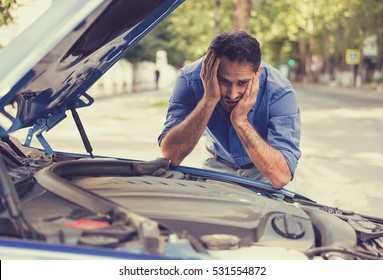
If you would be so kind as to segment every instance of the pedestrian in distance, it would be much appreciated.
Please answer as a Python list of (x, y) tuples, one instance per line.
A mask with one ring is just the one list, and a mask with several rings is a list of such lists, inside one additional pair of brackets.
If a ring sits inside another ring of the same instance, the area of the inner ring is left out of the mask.
[(292, 182), (301, 152), (299, 148), (300, 138), (300, 112), (293, 86), (278, 70), (262, 60), (260, 46), (256, 38), (245, 32), (221, 33), (212, 40), (206, 56), (180, 69), (170, 100), (166, 119), (162, 133), (157, 138), (164, 157), (170, 160), (172, 165), (177, 166), (196, 146), (201, 136), (204, 136), (208, 157), (202, 162), (205, 168), (227, 172), (269, 183), (275, 188), (279, 189)]
[(160, 72), (157, 68), (155, 71), (155, 89), (158, 90), (159, 88), (159, 86)]

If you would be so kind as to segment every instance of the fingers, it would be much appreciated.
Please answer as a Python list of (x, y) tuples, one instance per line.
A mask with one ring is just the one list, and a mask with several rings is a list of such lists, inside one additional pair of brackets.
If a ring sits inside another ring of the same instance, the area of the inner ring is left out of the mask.
[(252, 96), (257, 95), (259, 88), (260, 73), (261, 72), (257, 71), (250, 82), (249, 83), (246, 89), (245, 95), (246, 94), (250, 95)]
[(243, 104), (248, 104), (248, 106), (253, 106), (253, 105), (256, 101), (259, 89), (259, 85), (260, 73), (261, 72), (257, 71), (249, 82), (243, 95), (241, 100)]
[(259, 89), (260, 77), (260, 71), (257, 71), (254, 76), (252, 82), (252, 92), (256, 92), (254, 93), (257, 94)]
[(218, 70), (219, 63), (219, 59), (217, 58), (212, 50), (208, 50), (208, 53), (203, 63), (203, 65), (201, 71), (201, 77), (205, 77), (205, 78), (209, 79), (215, 76)]
[(214, 60), (213, 66), (212, 67), (212, 71), (211, 71), (214, 78), (217, 78), (218, 69), (220, 64), (220, 59), (213, 54)]
[(208, 50), (208, 52), (203, 62), (201, 72), (201, 77), (204, 77), (208, 72), (209, 74), (209, 61), (211, 60), (212, 52), (211, 50)]
[(210, 54), (209, 50), (203, 62), (200, 75), (201, 75), (202, 78), (207, 71), (206, 70), (207, 64)]

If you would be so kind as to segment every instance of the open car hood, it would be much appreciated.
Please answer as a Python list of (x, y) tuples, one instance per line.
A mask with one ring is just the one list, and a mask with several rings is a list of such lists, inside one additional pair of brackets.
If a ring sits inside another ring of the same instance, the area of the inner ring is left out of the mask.
[(0, 54), (1, 65), (0, 70), (0, 138), (19, 129), (33, 126), (33, 132), (38, 135), (50, 129), (65, 118), (67, 110), (92, 105), (93, 99), (86, 92), (107, 70), (130, 50), (139, 40), (160, 22), (173, 10), (185, 0), (143, 0), (139, 1), (129, 0), (98, 0), (94, 1), (54, 1), (49, 10), (28, 28), (4, 50)]
[[(166, 158), (147, 162), (98, 156), (49, 151), (49, 145), (44, 143), (41, 133), (50, 129), (66, 117), (66, 111), (91, 105), (94, 101), (86, 92), (108, 69), (122, 57), (147, 33), (184, 0), (113, 0), (72, 1), (56, 0), (43, 16), (0, 53), (0, 259), (15, 258), (52, 258), (51, 252), (58, 253), (54, 257), (71, 259), (95, 257), (105, 258), (148, 259), (279, 259), (383, 259), (383, 219), (364, 215), (321, 204), (287, 190), (275, 190), (268, 184), (247, 178), (213, 171), (181, 166), (174, 168)], [(8, 133), (27, 127), (38, 137), (45, 151), (24, 145)]]

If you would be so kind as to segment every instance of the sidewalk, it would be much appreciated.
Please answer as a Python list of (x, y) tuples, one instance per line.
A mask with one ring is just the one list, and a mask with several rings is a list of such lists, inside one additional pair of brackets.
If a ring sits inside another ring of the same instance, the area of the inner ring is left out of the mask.
[(383, 91), (379, 91), (369, 88), (364, 87), (360, 88), (343, 87), (339, 86), (334, 86), (319, 84), (309, 84), (293, 83), (294, 88), (298, 90), (300, 89), (304, 90), (310, 88), (310, 89), (314, 89), (320, 93), (329, 94), (349, 95), (362, 98), (383, 102)]

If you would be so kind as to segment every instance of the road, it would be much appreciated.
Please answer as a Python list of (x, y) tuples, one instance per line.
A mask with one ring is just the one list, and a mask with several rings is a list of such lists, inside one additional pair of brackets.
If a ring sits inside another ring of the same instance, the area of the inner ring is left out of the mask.
[[(383, 93), (315, 86), (295, 86), (302, 113), (302, 134), (301, 145), (302, 155), (296, 175), (296, 191), (319, 202), (347, 210), (352, 210), (365, 214), (383, 216)], [(167, 101), (171, 90), (138, 93), (96, 100), (92, 107), (78, 110), (93, 147), (94, 154), (145, 160), (150, 160), (161, 156), (157, 143), (157, 137), (161, 130), (165, 117)], [(45, 135), (54, 150), (78, 152), (84, 153), (84, 149), (74, 126), (72, 119), (69, 115), (65, 121)], [(200, 142), (193, 152), (184, 160), (183, 165), (199, 167), (203, 144)]]
[(302, 112), (302, 135), (301, 146), (303, 155), (300, 161), (297, 177), (297, 191), (323, 203), (367, 214), (382, 216), (383, 210), (383, 93), (349, 89), (338, 89), (329, 87), (311, 86), (296, 86), (297, 94)]

